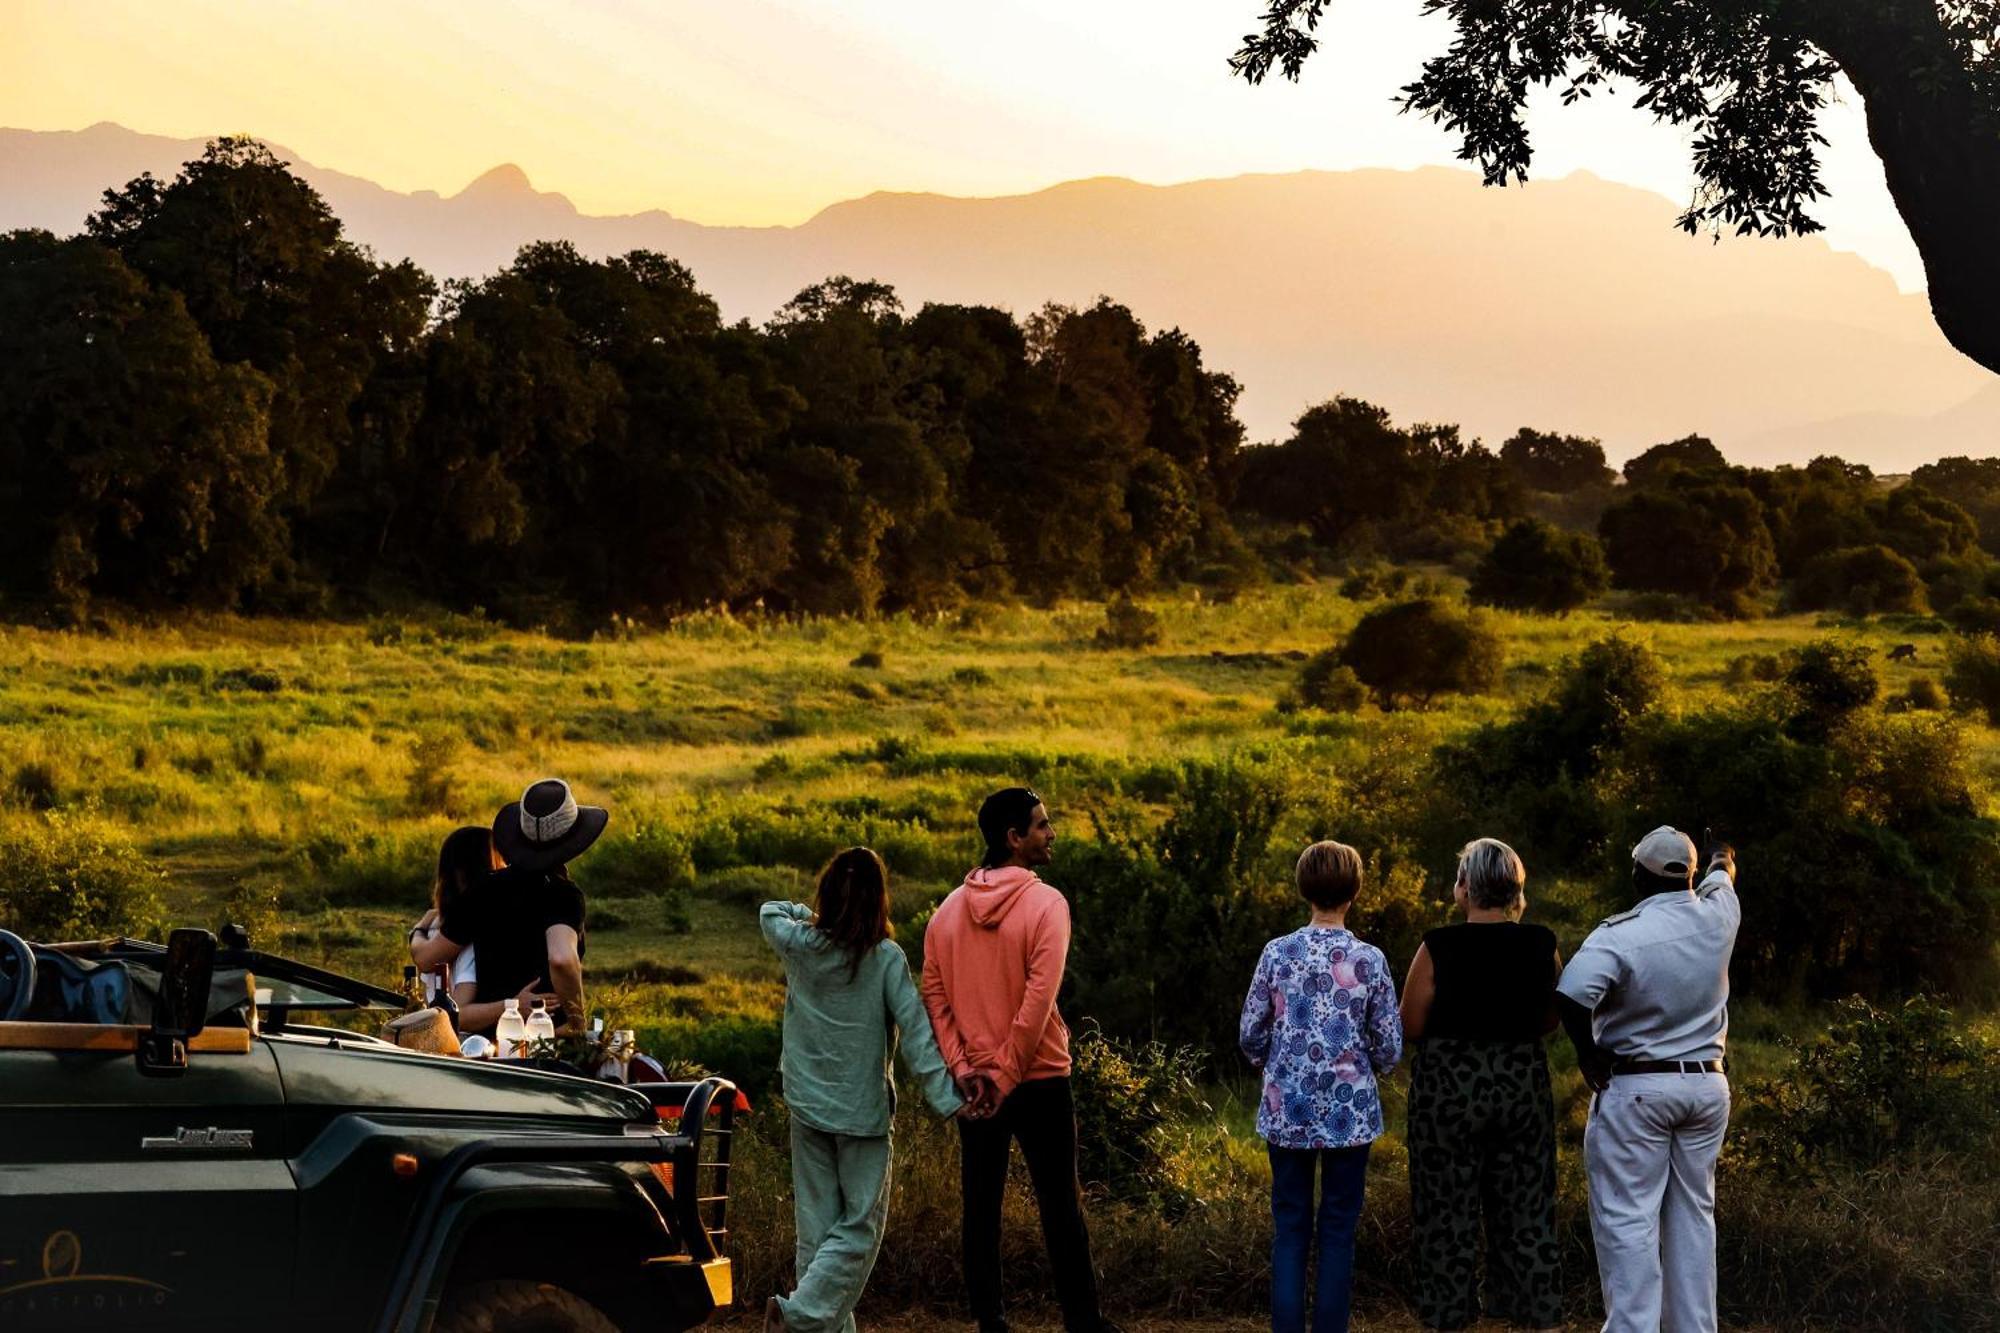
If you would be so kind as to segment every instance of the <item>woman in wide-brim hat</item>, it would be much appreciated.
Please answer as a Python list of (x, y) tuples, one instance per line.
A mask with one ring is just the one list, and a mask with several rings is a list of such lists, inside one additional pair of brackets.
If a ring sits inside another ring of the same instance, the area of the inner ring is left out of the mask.
[(604, 808), (578, 805), (567, 782), (560, 779), (542, 779), (528, 787), (519, 801), (509, 803), (500, 810), (493, 823), (493, 845), (509, 866), (530, 870), (549, 870), (571, 861), (595, 842), (608, 824), (608, 813)]
[(488, 1032), (510, 998), (526, 1013), (537, 999), (545, 1001), (559, 1024), (582, 1022), (585, 899), (565, 867), (600, 837), (609, 819), (605, 809), (578, 805), (566, 781), (546, 778), (529, 786), (520, 800), (504, 806), (491, 826), (492, 849), (506, 862), (441, 916), (439, 939), (412, 949), (420, 966), (431, 966), (468, 944), (477, 948), (479, 966), (473, 1003), (459, 1000), (462, 1013), (479, 1019), (464, 1030)]

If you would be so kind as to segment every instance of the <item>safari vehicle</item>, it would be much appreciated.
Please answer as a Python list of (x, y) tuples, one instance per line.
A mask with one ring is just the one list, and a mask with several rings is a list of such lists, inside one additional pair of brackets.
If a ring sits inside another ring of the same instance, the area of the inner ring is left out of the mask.
[(176, 930), (165, 947), (132, 939), (40, 947), (0, 930), (0, 1330), (285, 1329), (289, 1333), (631, 1333), (692, 1328), (731, 1303), (731, 1262), (721, 1254), (736, 1089), (724, 1080), (627, 1086), (536, 1068), (417, 1053), (329, 1024), (403, 1007), (394, 992), (251, 949), (240, 933), (225, 928), (223, 948), (208, 931)]

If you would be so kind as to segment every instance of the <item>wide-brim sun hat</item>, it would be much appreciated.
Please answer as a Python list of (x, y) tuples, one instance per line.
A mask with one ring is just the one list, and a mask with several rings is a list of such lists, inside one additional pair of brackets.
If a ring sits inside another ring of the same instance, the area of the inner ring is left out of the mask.
[(605, 808), (578, 805), (567, 782), (560, 779), (543, 779), (529, 786), (520, 800), (504, 806), (495, 817), (492, 830), (495, 847), (509, 866), (543, 871), (569, 862), (594, 843), (609, 822)]

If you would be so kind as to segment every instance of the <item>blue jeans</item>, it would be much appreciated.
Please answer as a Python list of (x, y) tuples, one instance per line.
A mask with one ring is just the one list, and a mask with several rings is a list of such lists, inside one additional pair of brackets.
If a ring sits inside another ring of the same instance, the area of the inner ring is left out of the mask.
[[(1369, 1144), (1351, 1148), (1315, 1150), (1268, 1147), (1273, 1176), (1272, 1333), (1306, 1333), (1305, 1300), (1308, 1257), (1312, 1250), (1317, 1212), (1318, 1270), (1311, 1333), (1348, 1333), (1356, 1226), (1363, 1202)], [(1321, 1172), (1321, 1195), (1315, 1211), (1314, 1190), (1316, 1167)]]

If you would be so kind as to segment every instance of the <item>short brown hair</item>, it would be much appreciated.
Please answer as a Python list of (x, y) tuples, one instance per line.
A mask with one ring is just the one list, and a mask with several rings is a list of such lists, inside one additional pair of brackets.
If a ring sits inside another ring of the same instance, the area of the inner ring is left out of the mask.
[(1329, 909), (1352, 902), (1361, 887), (1363, 868), (1362, 858), (1355, 848), (1336, 841), (1322, 840), (1307, 847), (1297, 861), (1296, 880), (1299, 894), (1315, 907)]

